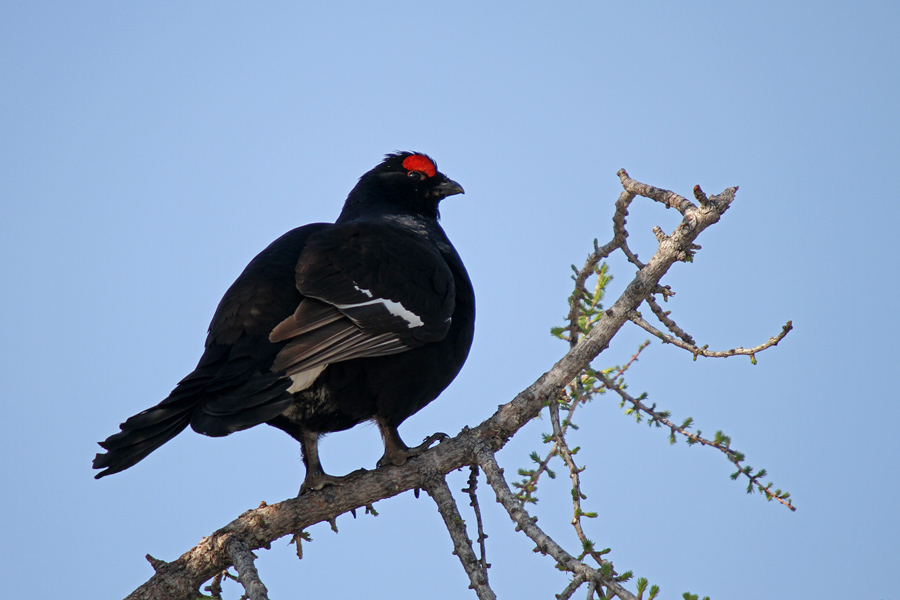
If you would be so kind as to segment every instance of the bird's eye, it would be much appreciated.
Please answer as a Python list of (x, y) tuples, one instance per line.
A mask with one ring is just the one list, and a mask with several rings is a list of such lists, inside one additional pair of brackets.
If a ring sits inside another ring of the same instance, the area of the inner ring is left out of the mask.
[(425, 178), (425, 174), (423, 172), (419, 171), (409, 171), (408, 176), (415, 179), (420, 181), (424, 179)]

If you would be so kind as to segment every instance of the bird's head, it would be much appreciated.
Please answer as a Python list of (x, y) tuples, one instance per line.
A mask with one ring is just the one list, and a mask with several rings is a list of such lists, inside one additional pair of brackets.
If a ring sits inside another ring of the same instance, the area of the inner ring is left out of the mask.
[(359, 182), (350, 193), (341, 218), (344, 219), (373, 210), (384, 212), (396, 211), (417, 214), (432, 218), (439, 218), (438, 203), (447, 196), (464, 193), (462, 186), (437, 170), (436, 163), (425, 154), (413, 152), (398, 152), (387, 155), (381, 163), (361, 177)]

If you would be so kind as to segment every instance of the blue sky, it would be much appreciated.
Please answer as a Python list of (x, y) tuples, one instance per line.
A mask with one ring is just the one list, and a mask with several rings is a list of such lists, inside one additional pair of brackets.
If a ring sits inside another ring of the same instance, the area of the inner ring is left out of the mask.
[[(667, 308), (700, 342), (715, 349), (757, 345), (793, 319), (795, 330), (753, 366), (745, 359), (692, 361), (688, 354), (653, 342), (629, 374), (629, 386), (709, 434), (722, 428), (749, 460), (794, 497), (796, 514), (745, 493), (718, 452), (668, 444), (665, 433), (632, 423), (610, 399), (585, 409), (574, 441), (583, 447), (585, 509), (599, 511), (588, 532), (617, 565), (662, 586), (665, 599), (687, 592), (739, 600), (759, 597), (896, 598), (898, 455), (900, 414), (893, 374), (898, 356), (896, 224), (900, 214), (892, 187), (900, 159), (900, 5), (894, 2), (690, 2), (456, 3), (121, 3), (5, 2), (0, 7), (0, 372), (2, 376), (0, 560), (9, 597), (121, 598), (152, 574), (144, 553), (169, 561), (248, 508), (295, 495), (304, 474), (295, 442), (272, 428), (258, 428), (219, 440), (185, 432), (130, 471), (95, 482), (89, 465), (97, 446), (125, 418), (161, 400), (198, 360), (208, 322), (223, 291), (257, 252), (290, 227), (334, 219), (355, 180), (393, 149), (425, 150), (468, 192), (443, 203), (443, 224), (467, 264), (479, 299), (476, 339), (468, 365), (441, 398), (402, 425), (406, 441), (478, 423), (549, 368), (566, 347), (547, 333), (565, 315), (571, 263), (582, 264), (594, 238), (608, 239), (620, 167), (641, 181), (687, 194), (696, 183), (711, 193), (739, 184), (737, 201), (718, 225), (703, 234), (694, 264), (674, 266), (666, 280), (678, 292)], [(380, 516), (339, 517), (340, 534), (318, 525), (300, 563), (283, 540), (260, 554), (259, 567), (273, 598), (337, 596), (473, 598), (432, 502), (407, 495), (377, 504)], [(567, 582), (484, 494), (492, 583), (502, 597), (549, 598)], [(362, 426), (323, 441), (323, 464), (334, 475), (374, 465), (381, 451), (376, 427)], [(566, 477), (543, 486), (539, 523), (574, 551)], [(629, 217), (630, 241), (644, 258), (655, 249), (651, 227), (674, 228), (678, 214), (638, 201)], [(549, 424), (536, 421), (498, 455), (508, 472), (525, 465)], [(632, 326), (622, 331), (596, 365), (624, 363), (648, 335)], [(633, 276), (626, 263), (612, 260), (613, 295)], [(453, 490), (466, 486), (462, 473), (450, 477)]]

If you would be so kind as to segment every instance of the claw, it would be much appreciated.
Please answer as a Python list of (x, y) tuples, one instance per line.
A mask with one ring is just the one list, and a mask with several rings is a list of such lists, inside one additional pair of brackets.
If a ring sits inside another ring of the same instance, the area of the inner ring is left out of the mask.
[(333, 476), (321, 473), (313, 476), (307, 476), (300, 488), (298, 496), (302, 495), (311, 491), (317, 491), (322, 489), (327, 486), (341, 486), (345, 481), (346, 477)]
[(322, 489), (327, 486), (341, 486), (348, 482), (352, 479), (366, 472), (366, 469), (358, 469), (344, 476), (334, 476), (321, 472), (314, 474), (308, 474), (301, 486), (298, 496), (302, 495), (311, 491), (317, 491)]
[(428, 450), (435, 442), (439, 442), (449, 438), (450, 436), (442, 432), (438, 432), (429, 436), (418, 446), (411, 448), (405, 446), (398, 436), (385, 436), (385, 453), (378, 462), (376, 466), (380, 467), (391, 465), (399, 466), (404, 464), (409, 459), (418, 456)]

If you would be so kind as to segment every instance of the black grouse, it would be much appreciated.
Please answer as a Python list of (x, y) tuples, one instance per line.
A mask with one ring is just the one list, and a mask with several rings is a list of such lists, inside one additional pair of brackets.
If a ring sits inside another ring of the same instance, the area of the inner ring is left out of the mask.
[(396, 427), (437, 397), (457, 375), (466, 360), (473, 337), (475, 309), (473, 289), (463, 263), (438, 222), (441, 199), (464, 192), (461, 186), (438, 171), (434, 161), (422, 153), (403, 152), (387, 155), (380, 164), (362, 176), (349, 195), (335, 224), (313, 223), (287, 232), (254, 258), (223, 296), (212, 320), (200, 363), (161, 403), (130, 418), (120, 425), (120, 431), (99, 444), (107, 451), (95, 456), (96, 479), (131, 467), (190, 425), (197, 433), (218, 437), (265, 423), (282, 430), (300, 442), (307, 473), (300, 493), (340, 480), (323, 472), (316, 445), (320, 434), (348, 429), (363, 421), (375, 420), (382, 434), (386, 451), (377, 465), (400, 464), (428, 448), (442, 433), (430, 437), (421, 445), (410, 449), (401, 439)]

